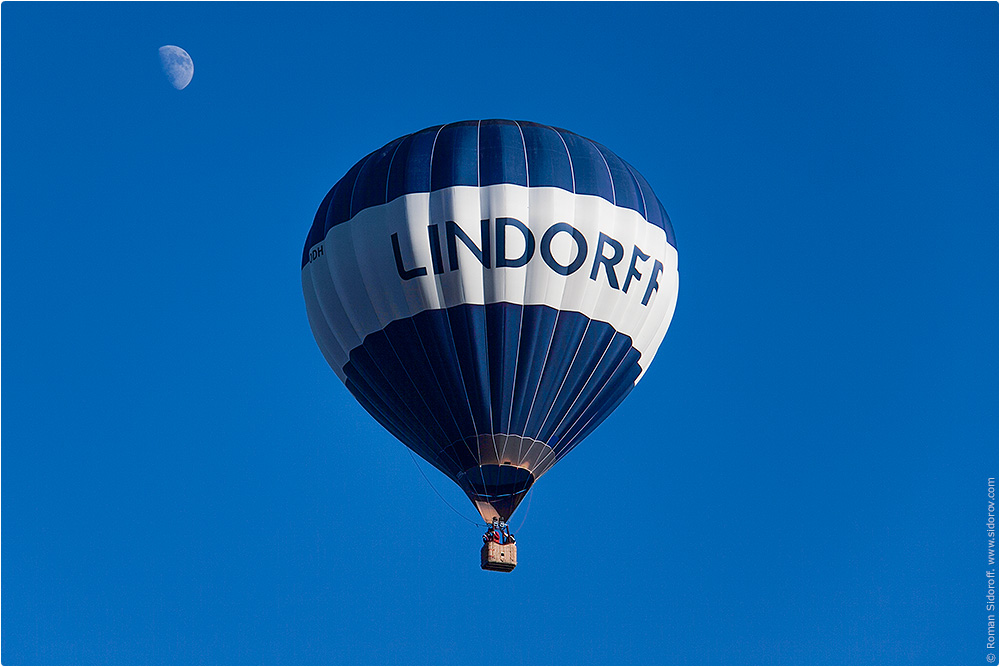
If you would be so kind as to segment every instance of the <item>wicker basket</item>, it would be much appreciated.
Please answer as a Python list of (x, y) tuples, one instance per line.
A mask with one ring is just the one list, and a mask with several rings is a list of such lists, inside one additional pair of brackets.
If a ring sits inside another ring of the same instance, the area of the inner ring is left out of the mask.
[(481, 551), (481, 566), (483, 570), (506, 572), (512, 571), (517, 566), (517, 554), (516, 545), (512, 543), (505, 544), (501, 544), (492, 541), (484, 544)]

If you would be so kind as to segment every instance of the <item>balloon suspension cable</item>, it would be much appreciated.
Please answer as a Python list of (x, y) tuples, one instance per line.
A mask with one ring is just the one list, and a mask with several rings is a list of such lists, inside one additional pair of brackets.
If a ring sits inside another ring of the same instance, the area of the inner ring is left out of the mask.
[(528, 501), (521, 521), (518, 527), (516, 532), (520, 532), (524, 525), (526, 521), (528, 514), (530, 510), (531, 500), (533, 493), (533, 487), (528, 493)]
[(437, 490), (421, 468), (417, 462), (412, 452), (407, 448), (410, 457), (418, 471), (438, 497), (456, 514), (466, 521), (476, 526), (483, 526), (484, 524), (470, 519), (464, 515), (451, 505)]

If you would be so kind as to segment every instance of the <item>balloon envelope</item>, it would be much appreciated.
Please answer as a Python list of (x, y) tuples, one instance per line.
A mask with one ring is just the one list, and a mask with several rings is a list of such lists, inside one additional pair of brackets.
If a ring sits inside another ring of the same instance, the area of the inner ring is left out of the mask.
[(647, 182), (637, 171), (605, 147), (566, 130), (523, 121), (483, 120), (438, 125), (394, 140), (360, 160), (324, 197), (307, 237), (302, 259), (302, 282), (310, 325), (325, 358), (360, 404), (392, 434), (462, 487), (486, 521), (509, 518), (533, 483), (599, 425), (631, 391), (653, 358), (674, 312), (678, 286), (676, 246), (670, 220)]

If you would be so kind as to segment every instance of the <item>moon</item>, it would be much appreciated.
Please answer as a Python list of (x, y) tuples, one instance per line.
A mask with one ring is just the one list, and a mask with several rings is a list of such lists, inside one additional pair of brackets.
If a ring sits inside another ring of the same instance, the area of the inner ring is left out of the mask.
[(184, 89), (192, 79), (194, 71), (193, 61), (187, 52), (178, 46), (170, 45), (164, 45), (159, 48), (159, 55), (164, 73), (172, 86), (178, 90)]

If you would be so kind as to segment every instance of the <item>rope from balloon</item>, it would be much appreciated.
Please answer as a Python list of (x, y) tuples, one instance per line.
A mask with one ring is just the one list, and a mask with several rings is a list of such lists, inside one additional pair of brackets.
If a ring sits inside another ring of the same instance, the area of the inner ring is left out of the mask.
[(407, 450), (414, 465), (431, 488), (440, 499), (456, 514), (466, 521), (476, 526), (483, 526), (484, 524), (469, 519), (450, 504), (437, 490), (418, 464), (411, 450), (408, 447)]
[(519, 533), (525, 523), (527, 517), (530, 510), (531, 500), (533, 493), (533, 487), (528, 493), (528, 499), (522, 519), (517, 530)]

